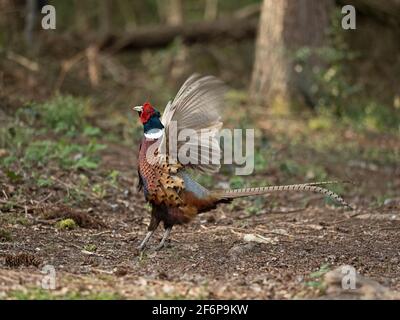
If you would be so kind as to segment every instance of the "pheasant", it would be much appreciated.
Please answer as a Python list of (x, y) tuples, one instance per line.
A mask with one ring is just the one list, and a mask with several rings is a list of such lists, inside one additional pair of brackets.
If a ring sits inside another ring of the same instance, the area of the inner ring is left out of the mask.
[[(220, 155), (220, 148), (217, 134), (222, 125), (219, 111), (224, 99), (225, 87), (221, 81), (212, 76), (202, 76), (194, 74), (185, 81), (173, 101), (168, 103), (162, 116), (149, 102), (133, 108), (138, 114), (144, 130), (144, 137), (140, 145), (138, 161), (139, 190), (143, 189), (145, 198), (151, 205), (151, 219), (146, 236), (140, 244), (138, 248), (141, 252), (162, 221), (165, 231), (156, 250), (163, 248), (168, 237), (174, 225), (187, 223), (199, 214), (215, 208), (219, 204), (229, 202), (236, 198), (263, 195), (273, 192), (306, 191), (320, 193), (333, 199), (345, 206), (351, 208), (341, 197), (333, 192), (320, 186), (338, 182), (332, 181), (298, 184), (223, 190), (208, 190), (191, 178), (188, 169), (195, 170), (200, 172), (213, 173), (219, 170), (220, 164), (196, 161), (202, 147), (208, 148), (209, 155)], [(209, 132), (212, 140), (199, 138), (197, 147), (198, 152), (193, 152), (189, 157), (189, 161), (173, 161), (170, 157), (168, 145), (176, 144), (177, 148), (181, 147), (184, 141), (169, 141), (173, 122), (178, 133), (189, 128), (193, 133)]]

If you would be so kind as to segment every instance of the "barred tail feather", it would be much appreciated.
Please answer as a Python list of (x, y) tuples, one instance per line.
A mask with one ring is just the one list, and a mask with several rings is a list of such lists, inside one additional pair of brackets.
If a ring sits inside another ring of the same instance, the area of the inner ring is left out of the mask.
[(344, 199), (335, 193), (327, 189), (321, 187), (318, 185), (324, 185), (328, 184), (337, 183), (336, 181), (328, 181), (326, 182), (306, 183), (302, 184), (298, 184), (275, 186), (260, 187), (250, 188), (234, 189), (224, 190), (217, 190), (212, 192), (213, 196), (217, 197), (219, 199), (231, 199), (243, 197), (252, 196), (262, 195), (274, 192), (306, 191), (322, 194), (329, 197), (345, 207), (352, 208)]

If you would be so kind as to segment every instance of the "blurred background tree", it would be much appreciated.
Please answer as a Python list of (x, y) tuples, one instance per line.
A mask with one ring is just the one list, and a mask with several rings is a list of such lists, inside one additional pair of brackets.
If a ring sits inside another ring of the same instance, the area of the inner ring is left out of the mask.
[(302, 65), (296, 64), (295, 52), (304, 47), (315, 49), (327, 44), (327, 31), (330, 25), (330, 17), (334, 4), (333, 0), (300, 0), (296, 1), (286, 0), (277, 1), (265, 0), (262, 7), (251, 85), (251, 92), (254, 97), (271, 106), (278, 104), (285, 105), (287, 110), (293, 102), (304, 104), (314, 108), (315, 103), (310, 90), (312, 85), (310, 73), (318, 64), (318, 57), (309, 57), (306, 64)]

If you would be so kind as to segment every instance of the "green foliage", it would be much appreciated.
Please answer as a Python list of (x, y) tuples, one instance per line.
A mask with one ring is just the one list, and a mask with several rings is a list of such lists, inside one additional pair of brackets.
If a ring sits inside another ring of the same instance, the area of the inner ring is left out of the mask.
[(23, 158), (23, 162), (26, 167), (30, 167), (36, 165), (42, 166), (47, 164), (52, 161), (54, 161), (59, 164), (62, 168), (85, 169), (97, 169), (99, 159), (96, 155), (97, 151), (104, 149), (105, 145), (95, 143), (93, 140), (86, 145), (75, 144), (62, 140), (56, 142), (49, 140), (45, 140), (43, 141), (33, 141), (26, 149)]
[(76, 228), (77, 226), (76, 222), (72, 219), (68, 218), (60, 221), (56, 224), (56, 227), (61, 230), (71, 230)]
[(32, 137), (34, 130), (32, 128), (25, 126), (17, 120), (9, 124), (0, 127), (0, 148), (8, 149), (9, 150), (16, 151), (20, 149), (26, 145)]
[(318, 181), (322, 181), (327, 179), (328, 178), (328, 174), (324, 167), (317, 165), (309, 164), (311, 165), (307, 165), (305, 169), (306, 175), (305, 175), (307, 180)]
[(285, 174), (289, 176), (293, 176), (298, 175), (301, 171), (301, 167), (299, 164), (292, 160), (284, 160), (284, 161), (280, 163), (279, 169)]
[(120, 172), (117, 170), (112, 170), (109, 174), (107, 178), (110, 182), (110, 183), (112, 186), (117, 187), (118, 185), (118, 179), (120, 175)]
[(390, 109), (389, 107), (381, 104), (374, 101), (370, 101), (365, 103), (365, 105), (358, 105), (346, 113), (346, 119), (357, 127), (362, 129), (363, 128), (373, 131), (386, 132), (392, 129), (395, 131), (400, 132), (400, 113)]
[(254, 162), (255, 170), (258, 171), (266, 170), (268, 168), (268, 164), (269, 164), (267, 156), (260, 150), (254, 154)]
[(52, 180), (47, 178), (39, 177), (36, 182), (37, 186), (40, 187), (49, 187), (53, 185), (53, 181)]
[(145, 211), (149, 213), (152, 211), (152, 205), (151, 207), (150, 203), (146, 202), (144, 206)]
[(225, 97), (228, 103), (234, 105), (238, 105), (245, 104), (248, 102), (249, 98), (249, 96), (247, 92), (242, 90), (236, 90), (232, 89), (227, 92)]
[[(9, 124), (0, 128), (0, 148), (6, 150), (6, 156), (0, 157), (0, 165), (5, 167), (9, 175), (9, 179), (16, 182), (19, 178), (10, 167), (14, 164), (22, 166), (27, 169), (37, 166), (46, 166), (50, 164), (55, 164), (62, 168), (69, 169), (81, 169), (92, 170), (98, 167), (99, 159), (98, 152), (106, 147), (95, 140), (101, 133), (101, 129), (86, 124), (85, 115), (87, 104), (85, 100), (67, 96), (58, 96), (44, 104), (32, 104), (19, 109), (16, 114), (16, 118)], [(83, 142), (81, 138), (77, 144), (73, 138), (80, 133), (86, 137)], [(49, 181), (40, 180), (36, 183), (40, 186), (49, 185)], [(56, 137), (49, 134), (49, 130), (53, 131)], [(43, 135), (46, 135), (46, 139), (42, 139)]]
[(89, 126), (85, 126), (83, 131), (83, 135), (90, 137), (96, 137), (101, 135), (101, 131), (100, 128), (96, 127), (94, 127), (87, 125)]
[(22, 175), (12, 170), (5, 170), (6, 175), (8, 178), (10, 182), (14, 183), (18, 183), (22, 182), (23, 178)]
[(330, 267), (328, 264), (324, 264), (315, 272), (314, 272), (309, 275), (310, 281), (305, 282), (306, 286), (315, 288), (323, 290), (325, 289), (325, 286), (322, 280), (322, 278), (326, 273), (330, 271)]
[(261, 197), (258, 197), (251, 201), (251, 205), (246, 207), (245, 210), (245, 212), (249, 215), (255, 215), (259, 213), (261, 211), (265, 204), (265, 199)]
[(50, 157), (50, 155), (54, 153), (55, 145), (55, 143), (51, 141), (36, 141), (31, 143), (28, 147), (25, 152), (24, 158), (24, 162), (28, 165), (37, 164), (42, 165), (46, 164), (48, 160)]
[(84, 250), (88, 251), (89, 252), (96, 252), (97, 250), (97, 246), (94, 244), (88, 244), (84, 246)]
[[(35, 106), (42, 118), (43, 123), (49, 128), (53, 129), (57, 133), (62, 133), (70, 135), (74, 135), (83, 128), (85, 122), (84, 115), (87, 104), (84, 100), (69, 96), (58, 96), (48, 102)], [(89, 133), (93, 133), (93, 129), (85, 128)]]
[[(31, 223), (28, 219), (25, 214), (21, 214), (14, 212), (7, 214), (3, 214), (0, 218), (0, 224), (7, 224), (18, 225), (27, 226), (31, 225)], [(6, 208), (11, 209), (13, 206), (13, 201), (11, 200), (3, 207)], [(1, 239), (1, 234), (0, 237)]]
[[(353, 126), (363, 129), (375, 131), (386, 131), (391, 130), (400, 131), (400, 113), (395, 110), (390, 106), (382, 104), (366, 96), (365, 92), (361, 84), (351, 80), (351, 65), (360, 55), (356, 52), (352, 52), (349, 48), (348, 43), (344, 38), (344, 34), (340, 24), (341, 18), (340, 12), (336, 10), (332, 22), (331, 28), (329, 34), (331, 41), (329, 46), (313, 49), (306, 47), (301, 48), (294, 53), (295, 70), (303, 74), (303, 80), (309, 88), (307, 89), (315, 104), (315, 108), (317, 112), (317, 118), (311, 119), (308, 126), (313, 130), (330, 129), (333, 124), (331, 120), (336, 117), (343, 119)], [(319, 64), (315, 67), (315, 60), (319, 60)]]
[(313, 131), (319, 131), (328, 130), (332, 128), (333, 126), (333, 118), (325, 115), (320, 114), (308, 120), (308, 128)]
[(99, 198), (104, 198), (106, 196), (107, 192), (105, 186), (103, 184), (97, 183), (92, 188), (92, 192)]
[[(317, 49), (313, 49), (306, 47), (302, 48), (295, 52), (296, 69), (300, 72), (306, 73), (309, 78), (310, 86), (310, 94), (314, 100), (315, 106), (318, 111), (327, 110), (333, 114), (338, 116), (342, 116), (350, 98), (354, 98), (356, 94), (361, 90), (360, 86), (356, 84), (352, 84), (347, 80), (345, 66), (349, 64), (356, 56), (356, 55), (343, 46), (333, 46), (331, 47), (322, 47)], [(320, 66), (314, 67), (310, 70), (310, 60), (321, 60)]]
[(245, 180), (240, 176), (234, 176), (229, 180), (230, 188), (236, 189), (245, 187)]
[(400, 157), (400, 149), (383, 149), (379, 147), (369, 147), (367, 148), (357, 148), (352, 150), (354, 154), (358, 155), (363, 159), (371, 162), (376, 164), (389, 165), (394, 165), (394, 166), (398, 165)]
[(310, 274), (310, 278), (319, 278), (323, 276), (325, 274), (330, 271), (330, 268), (328, 264), (324, 264), (320, 266), (319, 270)]
[(7, 242), (12, 241), (12, 237), (10, 232), (6, 230), (2, 229), (0, 229), (0, 242)]

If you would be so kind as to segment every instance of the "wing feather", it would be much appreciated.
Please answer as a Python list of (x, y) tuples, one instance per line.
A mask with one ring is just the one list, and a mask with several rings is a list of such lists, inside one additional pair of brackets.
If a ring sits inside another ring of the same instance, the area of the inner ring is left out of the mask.
[(197, 146), (198, 151), (190, 153), (188, 166), (201, 171), (214, 172), (219, 170), (220, 163), (201, 163), (201, 150), (209, 155), (211, 159), (219, 158), (221, 152), (218, 139), (218, 133), (222, 125), (220, 111), (223, 104), (226, 87), (223, 82), (212, 76), (205, 76), (203, 77), (198, 74), (194, 74), (187, 79), (179, 90), (173, 101), (168, 102), (161, 120), (165, 128), (165, 133), (158, 148), (160, 159), (164, 159), (168, 152), (167, 146), (173, 142), (179, 148), (187, 142), (168, 141), (169, 137), (169, 128), (174, 121), (177, 127), (177, 136), (185, 129), (190, 129), (195, 131), (196, 135), (191, 136), (190, 144)]

